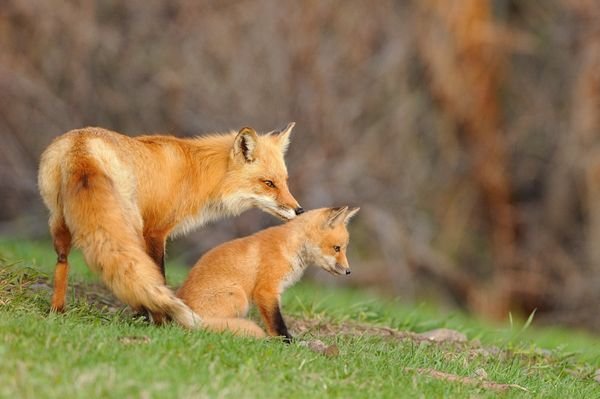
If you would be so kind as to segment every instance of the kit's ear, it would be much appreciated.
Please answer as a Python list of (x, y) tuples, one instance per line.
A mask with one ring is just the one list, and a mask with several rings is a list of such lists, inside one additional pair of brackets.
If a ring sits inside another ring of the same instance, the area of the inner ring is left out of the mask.
[(238, 133), (235, 138), (232, 150), (233, 157), (238, 157), (242, 159), (246, 162), (250, 162), (254, 161), (255, 157), (255, 152), (258, 141), (258, 136), (255, 130), (249, 127), (243, 127)]
[(331, 208), (327, 210), (328, 214), (327, 216), (327, 220), (325, 224), (325, 226), (332, 228), (336, 226), (344, 221), (344, 216), (349, 207), (345, 206), (343, 207), (335, 208)]
[(290, 122), (284, 129), (274, 135), (274, 137), (278, 142), (281, 148), (283, 154), (285, 154), (289, 146), (290, 140), (290, 135), (295, 125), (295, 122)]
[(360, 209), (360, 207), (352, 207), (354, 208), (350, 208), (346, 213), (344, 217), (344, 223), (347, 224), (349, 224), (348, 223), (352, 217), (354, 217), (356, 214)]

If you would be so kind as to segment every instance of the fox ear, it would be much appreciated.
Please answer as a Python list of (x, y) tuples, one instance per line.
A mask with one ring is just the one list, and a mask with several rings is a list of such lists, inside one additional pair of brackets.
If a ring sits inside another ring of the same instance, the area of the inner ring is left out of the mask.
[(360, 209), (360, 207), (353, 207), (347, 211), (344, 217), (344, 223), (347, 224), (350, 220)]
[(349, 207), (345, 206), (344, 207), (334, 208), (330, 208), (328, 211), (327, 221), (325, 224), (325, 226), (332, 228), (336, 226), (344, 221), (344, 216)]
[(288, 148), (290, 140), (290, 136), (291, 132), (295, 125), (295, 122), (290, 122), (284, 129), (277, 133), (275, 137), (276, 139), (279, 143), (282, 150), (282, 153), (285, 154)]
[(254, 155), (256, 147), (258, 140), (258, 136), (255, 130), (249, 127), (243, 127), (235, 137), (233, 148), (232, 150), (234, 156), (242, 156), (246, 162), (253, 162), (255, 158)]

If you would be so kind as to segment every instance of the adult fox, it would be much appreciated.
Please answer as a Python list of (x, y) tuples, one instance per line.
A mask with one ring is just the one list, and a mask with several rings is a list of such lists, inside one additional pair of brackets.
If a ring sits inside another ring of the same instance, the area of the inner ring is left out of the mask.
[(255, 302), (270, 336), (283, 336), (288, 343), (292, 338), (281, 314), (280, 297), (285, 289), (297, 281), (311, 263), (335, 275), (350, 275), (350, 270), (346, 254), (349, 237), (347, 226), (349, 220), (358, 212), (359, 208), (340, 207), (311, 210), (287, 223), (266, 229), (249, 236), (224, 243), (210, 250), (193, 267), (177, 295), (198, 314), (203, 318), (203, 327), (215, 331), (230, 331), (239, 335), (265, 337), (265, 332), (253, 321), (245, 319), (251, 302)]
[(44, 201), (50, 212), (49, 227), (58, 258), (54, 275), (54, 290), (51, 307), (55, 312), (64, 310), (68, 269), (68, 257), (72, 244), (80, 248), (89, 267), (100, 275), (104, 282), (120, 300), (138, 311), (148, 311), (157, 324), (167, 317), (188, 328), (196, 326), (200, 319), (166, 285), (164, 274), (164, 259), (165, 241), (168, 236), (182, 234), (209, 221), (238, 214), (252, 207), (257, 207), (287, 221), (303, 211), (288, 189), (284, 157), (294, 123), (290, 123), (283, 131), (259, 136), (252, 128), (245, 127), (238, 132), (190, 138), (156, 135), (130, 137), (104, 129), (91, 127), (70, 131), (55, 139), (41, 156), (38, 179), (39, 188)]

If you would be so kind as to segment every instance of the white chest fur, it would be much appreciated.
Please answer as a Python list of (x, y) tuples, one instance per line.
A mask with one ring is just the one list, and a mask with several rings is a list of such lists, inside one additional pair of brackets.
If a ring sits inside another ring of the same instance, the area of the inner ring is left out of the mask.
[(253, 206), (253, 203), (250, 198), (243, 197), (239, 195), (234, 195), (218, 201), (209, 202), (200, 209), (200, 211), (183, 219), (175, 228), (171, 234), (171, 236), (178, 236), (183, 235), (207, 223), (226, 217), (236, 216)]
[(306, 266), (299, 256), (295, 256), (290, 262), (291, 269), (288, 273), (282, 280), (279, 287), (279, 293), (281, 294), (284, 290), (297, 282), (302, 276), (306, 268)]
[(200, 209), (197, 214), (186, 217), (177, 225), (171, 234), (171, 236), (177, 236), (184, 235), (193, 230), (204, 225), (205, 224), (219, 219), (222, 217), (227, 216), (228, 212), (222, 204), (216, 205), (218, 204), (210, 203)]

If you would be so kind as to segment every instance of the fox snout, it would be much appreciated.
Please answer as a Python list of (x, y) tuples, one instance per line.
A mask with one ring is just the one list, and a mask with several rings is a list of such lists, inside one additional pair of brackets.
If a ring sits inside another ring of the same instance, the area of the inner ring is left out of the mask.
[(287, 211), (288, 209), (292, 214), (292, 218), (303, 213), (304, 210), (292, 195), (287, 186), (288, 185), (282, 184), (276, 199), (279, 204), (280, 208), (281, 208)]
[(301, 206), (293, 207), (281, 206), (280, 204), (279, 208), (284, 211), (293, 211), (295, 215), (296, 216), (297, 216), (305, 212), (303, 208)]
[(282, 209), (287, 210), (293, 211), (294, 215), (293, 217), (297, 216), (303, 213), (304, 213), (304, 209), (300, 206), (298, 204), (298, 206), (294, 208), (294, 207), (289, 208), (285, 207), (281, 207)]
[(270, 212), (279, 218), (284, 221), (288, 221), (293, 219), (298, 215), (304, 212), (302, 208), (298, 206), (299, 207), (292, 207), (280, 205), (277, 205), (277, 210), (274, 212)]
[(303, 213), (303, 209), (295, 199), (289, 192), (286, 187), (282, 185), (282, 187), (276, 189), (280, 192), (274, 193), (269, 193), (256, 197), (257, 200), (256, 205), (260, 208), (284, 221), (288, 221)]
[(340, 275), (350, 275), (351, 273), (350, 267), (348, 266), (346, 266), (346, 267), (338, 263), (336, 263), (335, 268), (336, 273)]

